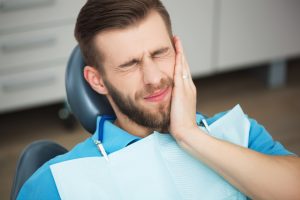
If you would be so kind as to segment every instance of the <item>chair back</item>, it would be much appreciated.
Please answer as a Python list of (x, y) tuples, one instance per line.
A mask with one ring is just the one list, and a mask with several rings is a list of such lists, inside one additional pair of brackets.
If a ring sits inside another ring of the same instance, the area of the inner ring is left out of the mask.
[(51, 159), (58, 155), (64, 154), (64, 153), (68, 152), (68, 150), (56, 143), (51, 141), (43, 140), (39, 140), (41, 141), (36, 141), (30, 144), (26, 147), (25, 148), (21, 154), (18, 161), (15, 176), (13, 182), (11, 193), (11, 200), (15, 200), (16, 199), (20, 189), (30, 176), (40, 167), (46, 162)]
[(102, 115), (114, 115), (114, 112), (106, 97), (103, 95), (99, 94), (92, 89), (85, 79), (83, 74), (83, 70), (85, 66), (84, 60), (81, 53), (79, 46), (76, 46), (73, 50), (68, 62), (65, 76), (65, 80), (67, 99), (71, 111), (79, 121), (84, 128), (90, 133), (94, 133), (96, 129), (96, 122), (97, 116)]

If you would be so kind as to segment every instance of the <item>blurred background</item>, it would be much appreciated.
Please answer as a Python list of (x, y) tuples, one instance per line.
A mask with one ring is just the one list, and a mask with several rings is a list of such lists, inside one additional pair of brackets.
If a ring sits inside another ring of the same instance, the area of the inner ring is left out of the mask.
[[(290, 150), (300, 156), (300, 22), (300, 1), (296, 0), (275, 1), (271, 0), (191, 0), (187, 1), (173, 0), (162, 0), (170, 13), (173, 24), (174, 33), (182, 38), (184, 46), (198, 92), (197, 110), (209, 116), (228, 109), (239, 103), (247, 114), (265, 126), (274, 138), (282, 143)], [(67, 112), (64, 79), (67, 60), (76, 44), (73, 33), (76, 17), (85, 0), (0, 0), (0, 178), (0, 199), (9, 199), (12, 182), (18, 158), (24, 147), (35, 140), (44, 139), (52, 140), (70, 149), (77, 143), (90, 136), (81, 126), (72, 115)]]

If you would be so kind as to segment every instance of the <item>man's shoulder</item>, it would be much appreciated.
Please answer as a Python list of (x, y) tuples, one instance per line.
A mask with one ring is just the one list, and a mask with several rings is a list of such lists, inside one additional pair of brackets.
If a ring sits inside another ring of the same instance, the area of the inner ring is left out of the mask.
[(76, 145), (73, 149), (66, 153), (62, 155), (57, 156), (43, 164), (24, 184), (19, 193), (18, 199), (41, 199), (39, 198), (48, 199), (60, 199), (58, 193), (54, 179), (51, 171), (50, 166), (57, 163), (64, 162), (70, 160), (86, 157), (90, 157), (95, 156), (99, 154), (93, 142), (91, 137)]
[[(249, 136), (248, 144), (248, 148), (261, 153), (272, 155), (294, 155), (293, 153), (289, 151), (279, 142), (273, 139), (271, 135), (264, 126), (259, 123), (253, 118), (249, 117), (246, 113), (245, 116), (249, 121), (250, 125)], [(208, 124), (212, 124), (213, 123), (227, 114), (230, 110), (220, 112), (216, 114), (211, 117), (206, 117)]]
[(40, 170), (42, 172), (45, 170), (49, 170), (51, 165), (58, 163), (63, 162), (70, 160), (86, 157), (95, 156), (99, 154), (96, 147), (93, 142), (91, 136), (84, 141), (80, 143), (79, 143), (71, 149), (71, 150), (64, 154), (57, 156), (50, 160), (45, 163), (37, 172), (37, 174)]

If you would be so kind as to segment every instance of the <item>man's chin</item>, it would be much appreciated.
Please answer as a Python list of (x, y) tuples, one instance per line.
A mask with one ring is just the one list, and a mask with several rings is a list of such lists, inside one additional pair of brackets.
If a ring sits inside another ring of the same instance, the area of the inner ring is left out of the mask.
[(157, 112), (155, 115), (152, 115), (152, 120), (157, 122), (156, 125), (158, 126), (154, 127), (150, 128), (158, 132), (163, 133), (168, 133), (169, 131), (169, 127), (170, 121), (169, 116), (169, 112), (165, 112), (167, 113), (160, 113), (158, 116)]

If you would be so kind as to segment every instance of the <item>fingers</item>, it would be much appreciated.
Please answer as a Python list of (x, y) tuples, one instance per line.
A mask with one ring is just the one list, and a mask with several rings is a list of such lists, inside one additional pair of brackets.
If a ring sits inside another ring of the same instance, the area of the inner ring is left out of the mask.
[(190, 78), (190, 71), (189, 66), (185, 57), (182, 44), (178, 36), (174, 36), (175, 47), (176, 52), (176, 56), (177, 56), (181, 59), (180, 63), (178, 60), (178, 63), (182, 64), (182, 66), (178, 68), (182, 68), (180, 69), (178, 69), (178, 73), (181, 72), (182, 72), (181, 75), (188, 75)]
[(180, 42), (178, 37), (176, 36), (174, 36), (174, 40), (176, 55), (175, 63), (174, 76), (175, 85), (178, 84), (182, 84), (183, 82), (182, 78), (183, 72), (183, 55), (182, 48), (180, 46)]
[[(183, 47), (181, 42), (178, 36), (174, 36), (174, 41), (176, 53), (176, 62), (175, 73), (176, 77), (173, 77), (179, 79), (190, 86), (193, 90), (195, 90), (195, 86), (192, 80), (190, 69), (184, 54)], [(187, 75), (187, 78), (183, 78), (186, 77)]]
[(195, 122), (196, 102), (196, 96), (193, 83), (190, 72), (188, 63), (184, 55), (184, 51), (179, 37), (174, 36), (174, 45), (176, 53), (175, 61), (174, 76), (174, 87), (172, 92), (172, 96), (170, 118), (170, 132), (176, 135), (180, 133), (185, 133), (180, 130), (185, 130), (184, 126), (185, 127), (190, 127), (191, 122)]
[(183, 54), (183, 48), (179, 37), (178, 36), (174, 36), (174, 41), (176, 52), (177, 53), (179, 53)]

